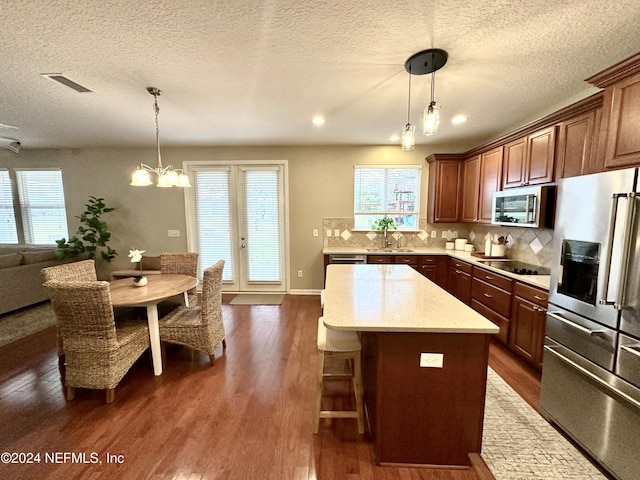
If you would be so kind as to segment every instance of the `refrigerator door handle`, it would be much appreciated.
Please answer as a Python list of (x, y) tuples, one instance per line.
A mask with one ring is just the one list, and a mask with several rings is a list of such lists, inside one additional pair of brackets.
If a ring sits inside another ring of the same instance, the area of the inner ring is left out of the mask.
[(620, 349), (625, 351), (633, 355), (640, 357), (640, 344), (635, 344), (637, 345), (622, 345), (621, 344)]
[(629, 200), (627, 207), (625, 229), (626, 229), (624, 239), (622, 268), (621, 268), (619, 280), (619, 289), (614, 308), (618, 310), (629, 308), (626, 304), (626, 295), (628, 279), (628, 274), (631, 255), (630, 256), (630, 251), (632, 244), (632, 236), (634, 232), (636, 212), (636, 205), (638, 197), (636, 192), (632, 192), (628, 194)]
[(610, 276), (613, 250), (615, 227), (617, 215), (619, 199), (628, 197), (626, 193), (614, 193), (612, 196), (612, 204), (608, 234), (607, 255), (605, 261), (604, 283), (602, 297), (598, 303), (602, 305), (615, 305), (616, 302), (608, 300)]

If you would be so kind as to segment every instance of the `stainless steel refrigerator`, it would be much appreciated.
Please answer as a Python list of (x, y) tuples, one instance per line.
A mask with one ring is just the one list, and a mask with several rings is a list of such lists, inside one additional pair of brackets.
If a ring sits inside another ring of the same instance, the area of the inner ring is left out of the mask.
[(561, 428), (587, 451), (608, 471), (618, 479), (628, 480), (640, 478), (640, 195), (638, 170), (634, 168), (564, 179), (558, 182), (554, 245), (544, 350), (540, 405), (541, 414)]

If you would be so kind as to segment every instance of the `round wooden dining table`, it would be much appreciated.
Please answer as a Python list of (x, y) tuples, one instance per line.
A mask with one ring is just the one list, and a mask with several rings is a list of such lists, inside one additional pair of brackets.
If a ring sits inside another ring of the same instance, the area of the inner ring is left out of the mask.
[(197, 278), (188, 275), (170, 274), (160, 274), (158, 275), (149, 275), (147, 284), (141, 287), (134, 285), (132, 277), (115, 280), (110, 283), (111, 298), (113, 307), (146, 307), (150, 339), (150, 344), (153, 361), (154, 375), (162, 375), (162, 358), (159, 331), (158, 304), (162, 301), (180, 294), (183, 305), (188, 306), (188, 298), (187, 291), (197, 286), (198, 282)]

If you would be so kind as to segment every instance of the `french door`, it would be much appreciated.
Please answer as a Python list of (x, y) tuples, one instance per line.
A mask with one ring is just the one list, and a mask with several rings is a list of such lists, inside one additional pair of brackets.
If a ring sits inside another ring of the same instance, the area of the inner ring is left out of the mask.
[(203, 269), (224, 258), (223, 287), (224, 291), (245, 292), (285, 292), (287, 284), (285, 182), (286, 162), (250, 162), (230, 163), (208, 162), (185, 162), (186, 170), (194, 186), (187, 193), (187, 217), (189, 221), (189, 249), (199, 252), (199, 275), (201, 279)]

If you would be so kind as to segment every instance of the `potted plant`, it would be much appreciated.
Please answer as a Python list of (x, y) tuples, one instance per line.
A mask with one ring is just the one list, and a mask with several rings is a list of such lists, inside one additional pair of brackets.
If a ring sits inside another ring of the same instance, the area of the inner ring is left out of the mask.
[(383, 248), (389, 248), (390, 242), (387, 237), (387, 233), (389, 229), (396, 230), (397, 226), (395, 222), (392, 218), (386, 216), (375, 221), (372, 225), (372, 230), (383, 234), (384, 242)]
[(103, 247), (106, 249), (100, 251), (100, 257), (109, 263), (118, 253), (109, 247), (107, 243), (111, 235), (106, 222), (101, 218), (103, 214), (114, 210), (114, 208), (105, 206), (104, 199), (90, 196), (87, 204), (85, 204), (86, 210), (79, 216), (75, 216), (81, 221), (76, 235), (67, 240), (64, 238), (55, 241), (58, 246), (56, 253), (59, 258), (71, 258), (81, 256), (91, 259), (95, 258), (99, 247)]

